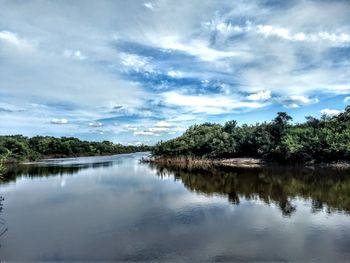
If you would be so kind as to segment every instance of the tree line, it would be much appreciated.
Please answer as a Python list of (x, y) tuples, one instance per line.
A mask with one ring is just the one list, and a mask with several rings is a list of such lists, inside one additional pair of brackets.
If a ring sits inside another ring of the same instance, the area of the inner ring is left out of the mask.
[(152, 147), (145, 145), (141, 145), (137, 146), (131, 145), (126, 146), (121, 144), (115, 144), (109, 141), (96, 142), (86, 141), (71, 137), (63, 137), (59, 138), (48, 136), (36, 136), (31, 138), (21, 135), (14, 135), (10, 136), (0, 136), (0, 163), (12, 161), (22, 161), (27, 160), (32, 161), (48, 157), (71, 157), (78, 156), (101, 155), (106, 155), (146, 151), (150, 151)]
[(330, 116), (324, 115), (319, 119), (310, 116), (306, 117), (306, 121), (302, 123), (291, 124), (292, 117), (284, 112), (278, 112), (276, 117), (270, 122), (258, 123), (254, 125), (250, 125), (244, 124), (240, 126), (234, 120), (226, 122), (224, 125), (213, 123), (205, 123), (198, 125), (194, 125), (185, 131), (181, 136), (171, 140), (158, 142), (152, 151), (155, 156), (174, 157), (209, 158), (224, 158), (247, 157), (261, 158), (268, 161), (273, 161), (283, 163), (301, 163), (311, 161), (323, 162), (346, 161), (350, 161), (350, 105), (343, 112), (336, 116)]

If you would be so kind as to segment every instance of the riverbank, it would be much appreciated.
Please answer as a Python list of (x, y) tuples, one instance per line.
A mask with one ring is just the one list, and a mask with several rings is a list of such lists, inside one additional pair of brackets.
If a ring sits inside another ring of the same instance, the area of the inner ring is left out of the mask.
[(106, 157), (110, 156), (121, 155), (139, 153), (149, 153), (149, 151), (138, 151), (136, 152), (129, 152), (115, 153), (95, 154), (91, 154), (71, 155), (47, 155), (43, 156), (36, 160), (27, 160), (29, 159), (23, 160), (14, 159), (4, 160), (3, 163), (5, 165), (28, 164), (39, 163), (54, 160), (67, 159), (72, 158), (91, 157)]
[(265, 166), (269, 164), (261, 159), (253, 158), (238, 158), (216, 159), (203, 158), (177, 157), (164, 157), (156, 156), (158, 157), (142, 158), (141, 162), (147, 163), (167, 165), (190, 166), (194, 167), (199, 166), (203, 167), (204, 166), (221, 166), (242, 167), (260, 167)]
[[(154, 156), (149, 158), (143, 158), (140, 162), (146, 163), (166, 165), (186, 166), (195, 167), (222, 166), (233, 167), (250, 168), (254, 168), (281, 165), (275, 162), (267, 161), (257, 158), (228, 158), (216, 159), (204, 158), (182, 157), (170, 157)], [(314, 161), (305, 163), (289, 164), (288, 165), (311, 167), (323, 167), (339, 169), (350, 169), (350, 162), (341, 161), (337, 162), (329, 163), (318, 163)]]
[(16, 164), (25, 164), (41, 162), (47, 160), (53, 159), (70, 158), (88, 157), (101, 156), (105, 156), (114, 155), (109, 153), (110, 154), (90, 154), (72, 155), (65, 155), (61, 154), (53, 155), (49, 155), (41, 156), (37, 159), (32, 160), (28, 159), (18, 160), (20, 159), (7, 159), (3, 161), (3, 164), (7, 165)]

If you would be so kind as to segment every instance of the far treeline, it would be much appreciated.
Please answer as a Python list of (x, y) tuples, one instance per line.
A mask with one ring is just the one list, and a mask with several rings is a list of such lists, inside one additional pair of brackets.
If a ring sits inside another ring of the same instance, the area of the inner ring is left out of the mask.
[(119, 144), (115, 144), (109, 141), (97, 142), (84, 141), (71, 137), (65, 137), (59, 138), (47, 136), (37, 136), (30, 138), (20, 135), (15, 135), (11, 136), (0, 136), (0, 162), (23, 161), (34, 161), (42, 158), (65, 157), (100, 155), (106, 155), (147, 151), (152, 150), (152, 147), (145, 145), (136, 146), (130, 145), (127, 146)]
[(238, 126), (236, 121), (228, 121), (224, 125), (207, 123), (192, 126), (180, 137), (167, 141), (158, 143), (153, 150), (153, 155), (170, 158), (178, 157), (195, 158), (224, 158), (247, 157), (261, 158), (267, 161), (272, 161), (282, 163), (301, 163), (313, 161), (320, 162), (329, 162), (350, 161), (350, 105), (345, 110), (345, 111), (334, 117), (324, 115), (319, 119), (310, 116), (306, 117), (306, 123), (291, 124), (292, 119), (286, 112), (279, 112), (274, 120), (270, 122), (258, 123), (254, 125), (246, 125)]

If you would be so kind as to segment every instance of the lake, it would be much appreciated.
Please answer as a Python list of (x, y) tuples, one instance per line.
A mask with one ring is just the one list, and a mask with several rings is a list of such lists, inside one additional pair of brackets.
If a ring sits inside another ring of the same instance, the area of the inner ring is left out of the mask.
[(241, 169), (237, 168), (214, 168), (168, 167), (142, 164), (138, 162), (146, 153), (101, 157), (89, 157), (49, 160), (42, 163), (16, 166), (9, 169), (6, 180), (0, 186), (1, 205), (0, 220), (0, 260), (37, 261), (81, 260), (146, 261), (289, 261), (293, 260), (336, 261), (350, 261), (350, 171), (281, 167)]

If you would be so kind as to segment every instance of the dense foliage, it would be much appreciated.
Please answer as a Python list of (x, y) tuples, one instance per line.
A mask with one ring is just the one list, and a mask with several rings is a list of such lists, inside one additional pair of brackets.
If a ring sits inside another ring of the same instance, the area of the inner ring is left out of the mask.
[(5, 167), (3, 163), (4, 162), (4, 158), (2, 157), (0, 157), (0, 180), (1, 178), (1, 177), (3, 174), (5, 170)]
[(99, 155), (103, 155), (135, 152), (142, 151), (147, 151), (151, 150), (151, 147), (146, 145), (134, 146), (130, 145), (126, 146), (119, 144), (115, 144), (109, 141), (97, 142), (82, 141), (76, 138), (66, 137), (59, 138), (46, 136), (37, 136), (30, 138), (20, 135), (14, 135), (12, 136), (0, 136), (0, 157), (6, 156), (7, 161), (16, 160), (36, 160), (45, 157), (65, 157), (76, 156)]
[(314, 160), (321, 162), (344, 161), (350, 161), (350, 105), (345, 110), (345, 111), (336, 116), (322, 116), (320, 120), (310, 116), (306, 118), (306, 122), (301, 124), (290, 124), (291, 118), (286, 112), (279, 112), (274, 120), (270, 122), (258, 123), (254, 125), (246, 125), (238, 126), (235, 120), (227, 122), (223, 125), (207, 123), (190, 127), (182, 136), (165, 142), (161, 142), (156, 145), (152, 154), (159, 156), (176, 157), (225, 158), (232, 157), (256, 157), (279, 162), (304, 162)]

